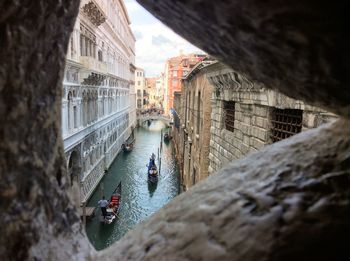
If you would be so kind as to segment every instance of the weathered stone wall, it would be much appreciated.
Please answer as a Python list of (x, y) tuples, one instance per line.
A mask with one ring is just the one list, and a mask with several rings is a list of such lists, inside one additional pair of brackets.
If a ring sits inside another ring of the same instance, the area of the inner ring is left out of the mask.
[(176, 199), (108, 249), (97, 253), (88, 242), (75, 210), (65, 192), (65, 163), (60, 134), (60, 114), (61, 84), (66, 48), (75, 17), (78, 11), (78, 1), (4, 1), (0, 3), (0, 154), (0, 220), (3, 225), (0, 237), (0, 260), (192, 260), (196, 259), (217, 260), (273, 261), (306, 260), (328, 261), (333, 260), (350, 260), (348, 245), (350, 206), (350, 146), (349, 97), (348, 50), (346, 1), (329, 4), (325, 1), (279, 1), (274, 0), (263, 3), (259, 0), (239, 1), (186, 0), (182, 1), (162, 0), (141, 0), (146, 6), (179, 33), (250, 77), (260, 79), (268, 87), (279, 89), (297, 98), (317, 104), (336, 112), (343, 118), (334, 123), (296, 135), (284, 141), (276, 143), (229, 165), (217, 175), (213, 175)]
[[(271, 121), (273, 108), (291, 109), (298, 109), (303, 110), (303, 116), (302, 129), (303, 131), (320, 126), (322, 124), (333, 120), (338, 117), (333, 114), (316, 107), (308, 105), (301, 101), (295, 100), (275, 91), (266, 89), (262, 84), (255, 83), (247, 81), (244, 77), (233, 70), (222, 64), (217, 63), (208, 67), (207, 77), (209, 78), (215, 89), (212, 95), (212, 106), (210, 148), (209, 162), (210, 160), (209, 172), (214, 172), (219, 170), (224, 166), (233, 160), (239, 159), (262, 148), (266, 145), (272, 143), (271, 137), (271, 129), (272, 125)], [(235, 101), (235, 109), (234, 132), (225, 129), (225, 120), (224, 101)], [(228, 75), (233, 77), (228, 79)]]
[(301, 133), (290, 138), (266, 147), (244, 159), (229, 164), (216, 175), (212, 175), (176, 198), (151, 218), (138, 226), (117, 243), (115, 248), (110, 248), (100, 254), (100, 258), (112, 257), (116, 259), (129, 260), (217, 260), (281, 261), (310, 260), (324, 261), (333, 260), (347, 260), (349, 256), (347, 238), (350, 231), (349, 216), (350, 191), (349, 164), (350, 133), (349, 122), (339, 121), (336, 123)]
[(75, 208), (70, 201), (66, 193), (67, 173), (61, 134), (61, 106), (63, 73), (68, 42), (79, 7), (79, 1), (75, 0), (64, 1), (41, 0), (37, 1), (1, 1), (0, 6), (0, 169), (0, 220), (2, 224), (0, 239), (0, 260), (53, 260), (84, 259), (89, 257), (94, 251), (85, 235)]
[(295, 99), (300, 99), (308, 103), (349, 118), (350, 114), (350, 107), (347, 103), (350, 99), (348, 65), (349, 52), (346, 47), (350, 42), (343, 37), (347, 27), (346, 1), (342, 1), (332, 5), (325, 1), (317, 1), (311, 0), (296, 2), (291, 0), (285, 1), (281, 4), (280, 0), (273, 0), (263, 4), (258, 0), (243, 1), (239, 0), (225, 1), (191, 0), (177, 1), (175, 5), (171, 0), (160, 1), (150, 0), (138, 0), (159, 19), (191, 42), (209, 53), (252, 81), (262, 83), (269, 88), (276, 90)]
[[(185, 99), (181, 104), (185, 104), (184, 111), (188, 111), (190, 116), (188, 121), (183, 123), (187, 133), (187, 138), (186, 143), (188, 148), (184, 156), (186, 167), (183, 174), (183, 184), (187, 189), (208, 176), (208, 169), (209, 163), (208, 159), (209, 155), (209, 148), (211, 117), (211, 108), (210, 101), (213, 88), (207, 80), (205, 67), (197, 73), (192, 71), (188, 74), (183, 82), (183, 92), (182, 99)], [(186, 106), (186, 96), (188, 102)], [(202, 65), (198, 64), (197, 67)]]

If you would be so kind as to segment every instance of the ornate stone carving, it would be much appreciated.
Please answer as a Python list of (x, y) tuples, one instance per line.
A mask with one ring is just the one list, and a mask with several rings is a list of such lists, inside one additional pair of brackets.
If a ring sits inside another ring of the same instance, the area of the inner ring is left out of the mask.
[(102, 85), (103, 81), (105, 80), (106, 76), (94, 73), (92, 73), (88, 75), (88, 77), (83, 80), (82, 84), (85, 85), (89, 85), (98, 86)]
[(97, 4), (93, 1), (88, 2), (90, 3), (84, 5), (82, 8), (84, 12), (89, 18), (92, 23), (97, 26), (98, 26), (105, 22), (106, 18), (106, 17), (103, 12), (104, 11), (101, 11)]
[(79, 83), (78, 78), (79, 69), (71, 66), (67, 68), (65, 78), (66, 81), (72, 83)]
[(209, 73), (207, 77), (208, 81), (218, 90), (220, 91), (224, 89), (229, 89), (237, 91), (248, 91), (257, 90), (259, 89), (258, 85), (253, 82), (248, 80), (245, 76), (236, 72), (232, 70), (228, 71), (230, 72), (224, 72), (220, 71), (212, 73)]

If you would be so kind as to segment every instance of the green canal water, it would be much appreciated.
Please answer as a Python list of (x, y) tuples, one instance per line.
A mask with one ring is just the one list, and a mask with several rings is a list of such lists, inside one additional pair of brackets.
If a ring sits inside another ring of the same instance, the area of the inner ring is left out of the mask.
[[(91, 220), (87, 222), (86, 229), (87, 234), (91, 242), (98, 251), (105, 248), (121, 238), (127, 232), (140, 222), (146, 219), (179, 194), (179, 173), (175, 158), (173, 144), (162, 142), (161, 163), (161, 168), (159, 178), (157, 185), (149, 185), (147, 181), (147, 169), (146, 165), (152, 152), (157, 155), (161, 140), (161, 129), (164, 133), (165, 125), (160, 121), (152, 121), (151, 126), (145, 126), (135, 129), (136, 142), (133, 151), (128, 153), (121, 152), (114, 161), (98, 187), (88, 202), (88, 206), (97, 206), (97, 201), (101, 198), (102, 192), (101, 186), (108, 199), (120, 180), (122, 184), (122, 201), (119, 216), (111, 225), (104, 225), (99, 222), (100, 209), (96, 208), (96, 215)], [(158, 163), (158, 157), (156, 162)]]

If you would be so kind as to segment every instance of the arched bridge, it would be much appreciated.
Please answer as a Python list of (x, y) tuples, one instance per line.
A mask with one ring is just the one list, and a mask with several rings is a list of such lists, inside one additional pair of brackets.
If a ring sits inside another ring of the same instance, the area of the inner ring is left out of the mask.
[(163, 115), (151, 114), (144, 114), (146, 115), (141, 115), (137, 116), (137, 118), (139, 125), (141, 125), (145, 122), (149, 120), (158, 120), (162, 121), (168, 125), (170, 125), (171, 119), (172, 118)]

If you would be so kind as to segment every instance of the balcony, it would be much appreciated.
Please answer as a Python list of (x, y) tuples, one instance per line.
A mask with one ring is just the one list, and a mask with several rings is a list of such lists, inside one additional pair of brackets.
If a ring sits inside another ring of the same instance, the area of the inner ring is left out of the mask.
[(107, 63), (105, 62), (101, 62), (96, 59), (92, 57), (86, 56), (80, 56), (80, 62), (85, 68), (90, 70), (93, 71), (104, 74), (107, 74)]
[(133, 74), (134, 73), (136, 69), (136, 66), (132, 63), (129, 64), (130, 70)]

